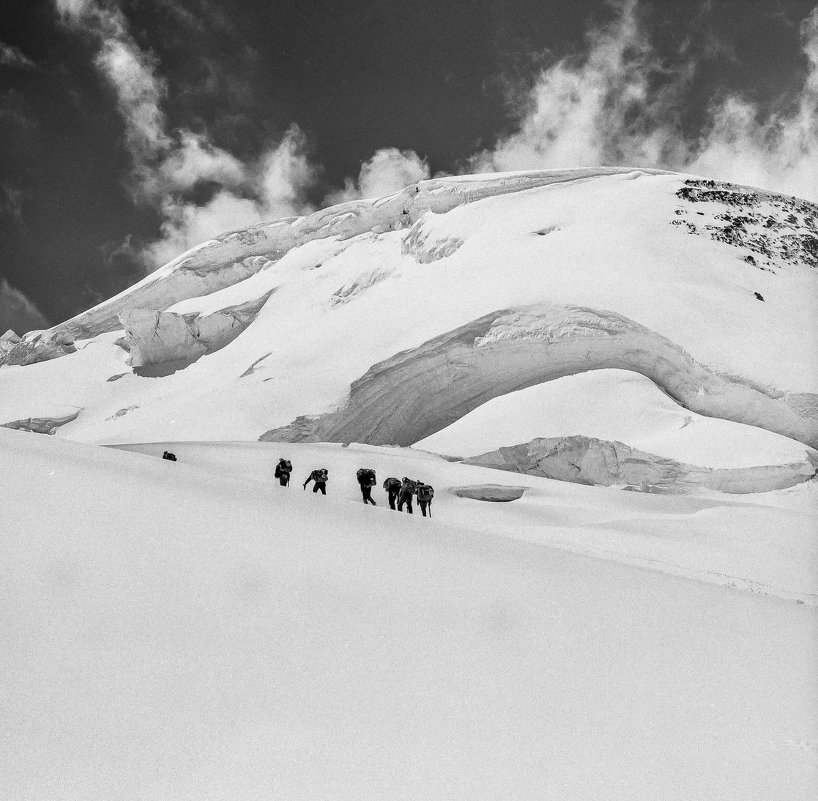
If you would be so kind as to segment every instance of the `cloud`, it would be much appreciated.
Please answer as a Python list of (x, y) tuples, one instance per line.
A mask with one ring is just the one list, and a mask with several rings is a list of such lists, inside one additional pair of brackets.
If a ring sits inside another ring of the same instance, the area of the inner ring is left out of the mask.
[(23, 203), (23, 191), (15, 187), (9, 182), (4, 180), (0, 182), (0, 217), (6, 215), (11, 218), (15, 226), (19, 229), (23, 229), (23, 217), (22, 213)]
[(399, 150), (395, 148), (381, 148), (370, 159), (362, 164), (357, 181), (347, 177), (344, 189), (330, 193), (324, 200), (328, 203), (336, 203), (361, 198), (376, 198), (395, 193), (408, 185), (431, 177), (428, 163), (412, 150)]
[(18, 47), (0, 42), (0, 66), (5, 66), (26, 69), (31, 69), (35, 67), (35, 63), (24, 54)]
[(205, 204), (181, 203), (169, 197), (164, 201), (161, 239), (149, 245), (144, 254), (145, 262), (151, 266), (161, 265), (188, 249), (219, 234), (276, 218), (306, 214), (316, 210), (306, 197), (306, 191), (317, 181), (319, 169), (309, 160), (307, 140), (302, 131), (294, 124), (288, 130), (279, 144), (269, 150), (253, 165), (243, 165), (243, 181), (249, 194), (244, 197), (227, 190), (220, 190)]
[(807, 62), (807, 72), (794, 105), (787, 111), (763, 116), (757, 105), (741, 97), (731, 97), (712, 109), (712, 124), (700, 141), (695, 144), (684, 167), (693, 172), (771, 189), (818, 201), (818, 6), (800, 25), (801, 47)]
[(589, 30), (583, 55), (566, 57), (542, 70), (525, 98), (514, 132), (468, 160), (468, 172), (588, 166), (607, 164), (655, 167), (696, 173), (719, 179), (750, 184), (818, 200), (818, 7), (801, 23), (801, 44), (807, 68), (796, 102), (784, 111), (765, 112), (757, 103), (735, 94), (710, 102), (707, 121), (696, 136), (686, 133), (680, 119), (703, 61), (726, 52), (709, 34), (697, 53), (688, 37), (673, 62), (659, 56), (648, 35), (638, 0), (621, 0), (611, 24)]
[[(124, 142), (133, 162), (128, 186), (135, 200), (157, 209), (162, 217), (161, 238), (145, 247), (141, 258), (147, 268), (156, 267), (188, 248), (228, 230), (273, 217), (296, 215), (312, 209), (305, 196), (316, 180), (320, 170), (309, 162), (306, 138), (297, 126), (293, 126), (257, 160), (244, 161), (214, 144), (206, 133), (195, 133), (187, 129), (171, 130), (162, 106), (167, 96), (167, 84), (160, 74), (157, 59), (139, 46), (130, 33), (126, 16), (118, 5), (94, 0), (55, 0), (56, 9), (64, 23), (75, 30), (93, 36), (99, 44), (94, 64), (112, 88), (124, 127)], [(203, 186), (206, 190), (202, 198), (196, 192)]]
[(20, 291), (12, 286), (4, 279), (0, 279), (0, 335), (10, 328), (20, 335), (31, 330), (47, 328), (49, 323), (36, 306)]

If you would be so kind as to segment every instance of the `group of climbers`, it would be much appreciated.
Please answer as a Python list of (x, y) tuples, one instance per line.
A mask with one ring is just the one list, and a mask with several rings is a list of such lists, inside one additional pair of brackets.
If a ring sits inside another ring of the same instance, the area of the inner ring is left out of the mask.
[[(406, 508), (407, 513), (413, 514), (412, 499), (416, 496), (423, 515), (431, 517), (431, 503), (434, 496), (434, 490), (432, 486), (421, 481), (405, 477), (401, 480), (390, 476), (383, 482), (383, 488), (387, 493), (390, 509), (400, 511)], [(373, 487), (377, 485), (376, 472), (370, 468), (359, 468), (356, 475), (364, 504), (377, 505), (371, 494)], [(313, 492), (326, 495), (326, 486), (328, 479), (328, 469), (320, 468), (312, 471), (303, 484), (304, 490), (310, 481), (314, 481)], [(290, 461), (281, 457), (275, 468), (274, 477), (278, 479), (281, 486), (288, 486), (293, 466)]]

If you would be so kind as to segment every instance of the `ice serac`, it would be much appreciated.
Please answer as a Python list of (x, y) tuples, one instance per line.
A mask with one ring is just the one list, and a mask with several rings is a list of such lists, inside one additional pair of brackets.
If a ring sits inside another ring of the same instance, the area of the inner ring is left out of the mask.
[(135, 367), (184, 362), (189, 364), (206, 354), (214, 352), (224, 347), (237, 337), (254, 319), (272, 293), (268, 292), (256, 300), (225, 308), (208, 315), (187, 315), (153, 310), (131, 309), (120, 314), (120, 321), (125, 330), (123, 345), (131, 354), (131, 364)]
[[(187, 251), (120, 294), (48, 330), (44, 335), (84, 339), (121, 328), (118, 315), (129, 310), (164, 311), (180, 301), (208, 295), (243, 281), (262, 270), (271, 268), (288, 252), (313, 240), (334, 237), (344, 240), (369, 232), (377, 233), (408, 228), (428, 211), (442, 214), (462, 205), (486, 198), (564, 182), (618, 174), (665, 174), (661, 170), (601, 167), (597, 168), (516, 173), (481, 176), (480, 181), (441, 179), (423, 180), (385, 198), (349, 201), (300, 217), (283, 218), (222, 234)], [(48, 349), (47, 342), (36, 339), (23, 349), (24, 342), (5, 355), (0, 349), (0, 364), (26, 364), (64, 354), (51, 350), (47, 356), (39, 356), (40, 347)], [(410, 237), (408, 247), (421, 262), (432, 261), (456, 250), (461, 243), (455, 240), (425, 250), (423, 241)]]
[(491, 484), (481, 484), (456, 487), (452, 487), (450, 491), (457, 497), (490, 502), (494, 502), (507, 503), (522, 498), (527, 488), (523, 487)]
[(818, 464), (818, 452), (805, 450), (804, 460), (798, 463), (734, 469), (712, 469), (687, 464), (634, 449), (621, 442), (613, 442), (578, 435), (564, 437), (538, 438), (526, 443), (500, 449), (464, 460), (468, 464), (596, 486), (618, 486), (635, 491), (681, 493), (706, 489), (738, 494), (773, 491), (790, 487), (813, 478)]
[(617, 313), (583, 307), (539, 304), (499, 310), (380, 362), (353, 383), (339, 410), (316, 417), (299, 417), (288, 426), (265, 432), (260, 440), (352, 442), (409, 446), (437, 432), (493, 398), (574, 373), (609, 368), (632, 370), (648, 377), (681, 405), (699, 414), (758, 426), (818, 448), (818, 409), (813, 395), (791, 398), (787, 393), (756, 385), (749, 380), (723, 375), (696, 361), (679, 346), (653, 331)]
[(0, 424), (0, 427), (23, 431), (53, 435), (58, 428), (76, 419), (80, 413), (80, 409), (76, 409), (60, 414), (56, 414), (52, 416), (44, 416), (32, 417), (8, 422)]
[(11, 331), (5, 333), (0, 341), (0, 365), (23, 366), (53, 359), (75, 352), (74, 338), (68, 331), (52, 329), (28, 332), (21, 338)]

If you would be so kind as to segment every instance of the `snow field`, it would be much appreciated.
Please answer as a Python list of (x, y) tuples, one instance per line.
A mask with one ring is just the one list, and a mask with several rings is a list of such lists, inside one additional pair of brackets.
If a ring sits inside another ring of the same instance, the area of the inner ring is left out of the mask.
[[(559, 551), (487, 532), (474, 524), (500, 508), (509, 514), (523, 502), (484, 504), (447, 497), (443, 476), (503, 476), (406, 451), (332, 446), (286, 446), (301, 482), (313, 466), (330, 467), (329, 497), (271, 485), (279, 445), (150, 445), (177, 451), (180, 462), (0, 430), (0, 463), (5, 487), (2, 592), (4, 735), (0, 740), (0, 793), (4, 798), (349, 799), (517, 798), (730, 799), (811, 799), (816, 775), (815, 609)], [(433, 521), (362, 506), (351, 467), (376, 466), (380, 482), (390, 464), (437, 486)], [(516, 476), (572, 514), (567, 500), (605, 491)], [(681, 511), (690, 500), (616, 494), (634, 505), (623, 516), (643, 514), (652, 500)], [(577, 513), (593, 514), (593, 504), (578, 504)], [(792, 492), (777, 497), (784, 508)]]

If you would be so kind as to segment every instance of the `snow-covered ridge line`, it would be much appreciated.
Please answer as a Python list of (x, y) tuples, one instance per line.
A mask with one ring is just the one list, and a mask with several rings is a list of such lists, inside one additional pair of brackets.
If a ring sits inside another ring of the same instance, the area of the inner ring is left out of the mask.
[(631, 370), (645, 375), (683, 406), (702, 415), (758, 426), (818, 448), (818, 416), (814, 397), (795, 396), (756, 385), (745, 379), (723, 376), (695, 360), (678, 345), (630, 319), (613, 312), (582, 307), (538, 304), (496, 311), (377, 364), (351, 385), (349, 394), (336, 411), (316, 417), (299, 417), (287, 426), (268, 431), (259, 438), (263, 441), (360, 442), (375, 445), (412, 445), (451, 424), (487, 401), (543, 382), (589, 370), (611, 368)]
[[(120, 294), (50, 329), (50, 333), (70, 334), (75, 339), (86, 338), (121, 328), (118, 314), (131, 309), (164, 310), (183, 300), (207, 295), (242, 281), (279, 260), (290, 250), (315, 239), (334, 237), (346, 239), (368, 232), (381, 232), (406, 228), (427, 211), (443, 214), (459, 206), (487, 198), (565, 182), (619, 174), (667, 174), (660, 170), (600, 167), (595, 168), (508, 173), (470, 178), (451, 177), (427, 180), (408, 186), (399, 192), (379, 199), (350, 201), (332, 206), (303, 217), (285, 218), (222, 234), (187, 251)], [(31, 332), (23, 341), (22, 346), (43, 332)]]

